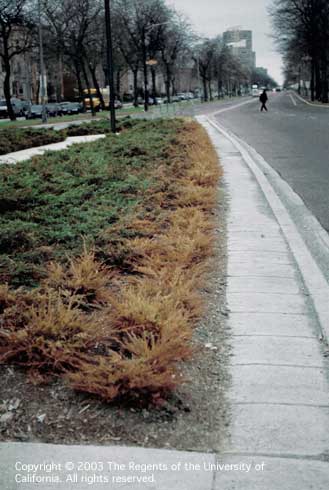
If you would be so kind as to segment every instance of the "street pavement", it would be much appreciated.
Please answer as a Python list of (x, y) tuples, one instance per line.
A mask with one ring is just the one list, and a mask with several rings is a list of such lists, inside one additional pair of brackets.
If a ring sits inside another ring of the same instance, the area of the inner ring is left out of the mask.
[(254, 158), (261, 167), (287, 209), (308, 249), (329, 284), (329, 136), (329, 106), (313, 106), (304, 102), (292, 92), (269, 93), (268, 112), (260, 112), (260, 105), (256, 99), (256, 104), (242, 105), (236, 109), (215, 114), (215, 120), (236, 138), (247, 152), (251, 152)]
[(239, 110), (226, 112), (218, 115), (217, 120), (228, 129), (252, 146), (282, 177), (303, 200), (325, 229), (329, 232), (329, 108), (315, 107), (306, 104), (289, 92), (269, 93), (268, 113), (259, 111), (259, 104), (252, 106), (248, 105), (240, 107)]
[[(247, 122), (262, 117), (265, 121), (270, 114), (258, 114), (257, 100), (248, 99), (207, 107), (208, 116), (198, 118), (210, 135), (223, 167), (229, 210), (227, 218), (228, 252), (227, 287), (228, 324), (232, 334), (233, 355), (231, 365), (232, 385), (228, 395), (231, 402), (231, 417), (230, 436), (224, 443), (220, 452), (207, 454), (108, 446), (57, 446), (45, 444), (17, 443), (0, 443), (0, 490), (33, 489), (80, 489), (94, 488), (172, 490), (327, 490), (329, 481), (329, 380), (327, 339), (328, 335), (328, 283), (309, 250), (293, 213), (285, 201), (303, 207), (291, 190), (284, 188), (286, 184), (259, 155), (225, 129), (231, 123), (230, 129), (238, 133), (240, 116)], [(283, 94), (269, 103), (271, 107), (284, 105), (293, 99)], [(33, 480), (37, 475), (54, 479), (37, 484)], [(134, 482), (122, 481), (126, 476), (135, 477)], [(273, 148), (269, 133), (267, 148)], [(255, 143), (244, 133), (249, 144)], [(47, 470), (43, 463), (53, 464)], [(321, 225), (313, 223), (314, 231)], [(143, 464), (155, 465), (146, 469)], [(284, 150), (293, 143), (285, 143)], [(284, 159), (288, 168), (290, 159)], [(225, 128), (216, 123), (225, 123)]]

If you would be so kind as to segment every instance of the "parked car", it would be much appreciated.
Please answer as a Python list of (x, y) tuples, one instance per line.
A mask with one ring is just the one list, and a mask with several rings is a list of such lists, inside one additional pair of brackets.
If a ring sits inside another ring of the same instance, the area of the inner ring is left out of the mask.
[(123, 102), (130, 103), (128, 102), (133, 102), (134, 100), (134, 96), (132, 94), (128, 93), (124, 93), (122, 98)]
[(0, 118), (7, 118), (8, 116), (8, 112), (6, 100), (0, 100)]
[(46, 108), (48, 116), (53, 117), (59, 116), (62, 115), (60, 104), (56, 103), (48, 103), (47, 105), (46, 103)]
[(114, 102), (114, 105), (115, 109), (121, 109), (123, 106), (122, 102), (119, 100), (117, 98)]
[(43, 118), (42, 117), (43, 106), (39, 104), (31, 104), (29, 108), (25, 113), (26, 120), (27, 119)]
[(78, 102), (63, 102), (58, 105), (60, 105), (61, 113), (64, 115), (68, 115), (77, 114), (81, 112), (82, 112), (83, 108), (82, 104)]
[(78, 114), (83, 111), (83, 105), (79, 102), (62, 102), (58, 105), (60, 105), (61, 111), (63, 115), (70, 114)]
[(23, 101), (23, 100), (16, 98), (11, 98), (11, 104), (15, 114), (17, 117), (21, 117), (24, 116), (25, 111), (26, 107), (26, 102)]
[[(29, 106), (29, 102), (16, 98), (11, 98), (11, 104), (14, 112), (17, 117), (21, 117), (25, 115), (25, 111), (27, 110)], [(7, 103), (5, 99), (1, 99), (0, 102), (0, 118), (8, 118), (8, 112)]]
[[(154, 101), (152, 97), (149, 97), (148, 99), (148, 103), (149, 105), (153, 105), (154, 103)], [(144, 104), (144, 99), (142, 97), (138, 97), (138, 103), (140, 104)]]

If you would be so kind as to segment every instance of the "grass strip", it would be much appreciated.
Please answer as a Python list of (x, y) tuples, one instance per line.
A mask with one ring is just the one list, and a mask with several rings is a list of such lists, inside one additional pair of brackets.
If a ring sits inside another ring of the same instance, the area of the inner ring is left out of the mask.
[[(213, 235), (212, 210), (216, 201), (216, 190), (219, 174), (216, 154), (204, 130), (193, 121), (159, 121), (137, 122), (135, 127), (117, 137), (109, 135), (105, 140), (57, 154), (33, 159), (29, 165), (15, 167), (5, 180), (14, 188), (31, 192), (22, 196), (27, 208), (8, 209), (6, 218), (22, 221), (21, 231), (26, 240), (12, 241), (16, 251), (7, 250), (7, 257), (16, 264), (32, 265), (26, 256), (38, 247), (44, 250), (46, 266), (39, 277), (32, 276), (37, 283), (35, 289), (27, 289), (31, 284), (28, 273), (19, 281), (26, 286), (14, 289), (5, 283), (0, 290), (0, 362), (21, 365), (28, 369), (30, 379), (37, 383), (60, 375), (75, 389), (96, 395), (107, 401), (129, 398), (137, 403), (158, 402), (183, 381), (179, 364), (192, 355), (191, 340), (193, 327), (202, 314), (202, 304), (199, 291), (205, 279), (207, 260), (212, 251)], [(59, 236), (57, 225), (67, 232)], [(15, 202), (23, 202), (18, 195)], [(25, 181), (33, 177), (33, 183)]]

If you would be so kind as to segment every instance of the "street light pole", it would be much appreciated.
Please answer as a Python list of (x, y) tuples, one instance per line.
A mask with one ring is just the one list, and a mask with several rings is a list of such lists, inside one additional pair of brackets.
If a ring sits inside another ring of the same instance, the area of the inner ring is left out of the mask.
[(144, 111), (148, 111), (149, 100), (148, 85), (147, 61), (146, 37), (146, 34), (145, 29), (143, 26), (142, 39), (142, 44), (143, 62), (143, 66), (144, 86)]
[(115, 102), (114, 80), (113, 59), (112, 33), (111, 26), (111, 19), (110, 0), (104, 0), (105, 12), (106, 33), (107, 43), (107, 70), (109, 90), (110, 106), (110, 112), (111, 128), (112, 134), (116, 132)]
[(42, 24), (41, 17), (41, 0), (38, 0), (38, 6), (39, 28), (39, 46), (40, 68), (40, 90), (41, 94), (42, 114), (42, 121), (43, 123), (47, 123), (47, 112), (45, 102), (45, 76), (44, 67), (43, 44)]

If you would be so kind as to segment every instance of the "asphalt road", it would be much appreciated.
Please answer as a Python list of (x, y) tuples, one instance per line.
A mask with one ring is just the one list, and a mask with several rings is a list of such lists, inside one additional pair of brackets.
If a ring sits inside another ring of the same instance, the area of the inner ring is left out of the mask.
[(218, 114), (217, 119), (220, 123), (254, 148), (271, 165), (302, 199), (311, 212), (315, 215), (324, 228), (329, 232), (329, 108), (315, 107), (307, 105), (295, 96), (288, 93), (283, 92), (279, 94), (275, 93), (269, 95), (268, 113), (258, 111), (260, 107), (257, 100), (253, 103), (241, 106), (236, 109)]

